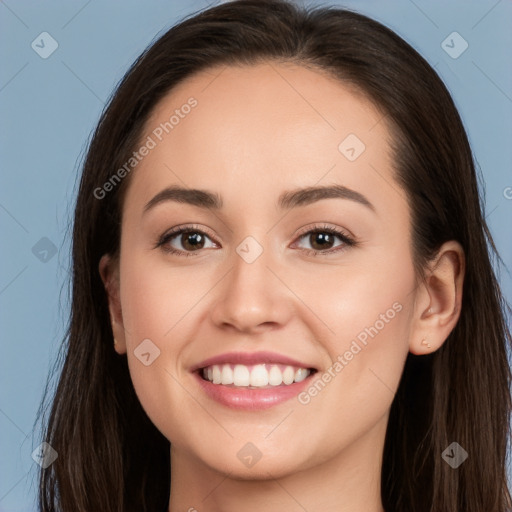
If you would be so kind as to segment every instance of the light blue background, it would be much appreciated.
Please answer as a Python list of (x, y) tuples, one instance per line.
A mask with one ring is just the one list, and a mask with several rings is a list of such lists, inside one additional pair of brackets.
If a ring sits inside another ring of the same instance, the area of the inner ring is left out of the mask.
[[(33, 437), (34, 420), (48, 372), (64, 332), (68, 313), (68, 291), (69, 239), (66, 235), (72, 212), (75, 182), (86, 143), (104, 105), (116, 84), (132, 62), (152, 40), (185, 15), (206, 7), (206, 1), (92, 1), (76, 2), (56, 0), (42, 2), (9, 0), (0, 2), (0, 76), (1, 138), (0, 230), (2, 234), (0, 284), (0, 309), (2, 330), (0, 370), (0, 511), (35, 511), (37, 467), (30, 455), (38, 443), (38, 436)], [(505, 198), (507, 187), (512, 187), (512, 67), (510, 63), (512, 3), (505, 0), (478, 1), (362, 0), (331, 3), (346, 6), (367, 14), (391, 27), (417, 49), (438, 71), (452, 93), (460, 110), (485, 181), (486, 216), (502, 257), (509, 270), (512, 262), (512, 199)], [(441, 48), (441, 42), (454, 31), (458, 31), (469, 44), (468, 50), (454, 60)], [(31, 47), (32, 41), (45, 30), (58, 42), (58, 48), (48, 59), (42, 59)], [(59, 251), (45, 264), (33, 254), (32, 247), (43, 237), (49, 238)], [(509, 302), (512, 298), (511, 276), (503, 270), (500, 279)]]

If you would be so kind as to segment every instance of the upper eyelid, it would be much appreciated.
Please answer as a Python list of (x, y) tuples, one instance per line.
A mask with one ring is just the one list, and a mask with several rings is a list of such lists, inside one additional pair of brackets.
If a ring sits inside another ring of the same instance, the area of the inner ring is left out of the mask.
[(315, 225), (306, 227), (301, 229), (294, 235), (295, 237), (302, 236), (311, 232), (320, 232), (324, 231), (328, 232), (332, 232), (336, 234), (343, 234), (349, 237), (353, 237), (346, 229), (339, 227), (334, 227), (325, 223), (322, 225), (317, 224)]
[[(160, 238), (163, 238), (167, 236), (175, 235), (179, 234), (183, 232), (200, 232), (209, 236), (213, 238), (217, 238), (208, 230), (210, 229), (202, 227), (198, 227), (195, 225), (185, 225), (181, 226), (177, 226), (165, 232)], [(338, 228), (325, 224), (323, 225), (318, 225), (308, 226), (304, 228), (301, 228), (298, 232), (294, 234), (295, 237), (303, 235), (313, 231), (332, 231), (336, 232), (340, 231), (344, 233), (346, 230), (342, 228)]]

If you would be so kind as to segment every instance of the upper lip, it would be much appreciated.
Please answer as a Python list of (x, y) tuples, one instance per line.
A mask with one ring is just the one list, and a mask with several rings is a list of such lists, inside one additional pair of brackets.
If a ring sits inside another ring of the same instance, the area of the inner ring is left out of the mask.
[(280, 354), (267, 351), (251, 352), (230, 352), (211, 357), (191, 367), (192, 372), (212, 365), (233, 364), (251, 365), (260, 364), (279, 364), (292, 366), (300, 368), (310, 369), (314, 369), (312, 366), (289, 357)]

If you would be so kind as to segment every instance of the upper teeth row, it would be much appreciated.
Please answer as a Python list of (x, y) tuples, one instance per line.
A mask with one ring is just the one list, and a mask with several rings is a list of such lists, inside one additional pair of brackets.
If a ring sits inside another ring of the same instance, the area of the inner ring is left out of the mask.
[(277, 365), (271, 365), (259, 364), (249, 367), (244, 365), (238, 364), (233, 367), (228, 363), (223, 365), (214, 365), (203, 369), (203, 377), (211, 382), (215, 384), (230, 385), (245, 387), (251, 386), (258, 387), (263, 387), (269, 385), (274, 386), (278, 386), (282, 384), (289, 385), (295, 382), (301, 382), (310, 374), (310, 370), (302, 368), (295, 368), (291, 366), (285, 366), (283, 370)]

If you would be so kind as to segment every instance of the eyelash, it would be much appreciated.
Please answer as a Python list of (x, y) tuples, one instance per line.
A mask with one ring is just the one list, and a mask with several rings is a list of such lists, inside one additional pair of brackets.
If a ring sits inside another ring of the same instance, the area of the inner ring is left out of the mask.
[[(315, 226), (302, 232), (297, 235), (297, 239), (301, 239), (308, 235), (316, 233), (326, 233), (338, 237), (344, 244), (324, 251), (311, 249), (301, 249), (309, 256), (314, 256), (331, 254), (343, 251), (347, 248), (357, 246), (357, 242), (351, 237), (344, 232), (336, 228), (326, 225), (321, 226)], [(206, 231), (193, 225), (174, 228), (162, 235), (159, 239), (154, 248), (160, 248), (167, 253), (174, 254), (187, 257), (192, 256), (197, 256), (199, 251), (181, 251), (165, 245), (173, 239), (184, 233), (198, 233), (211, 239), (215, 238)]]

